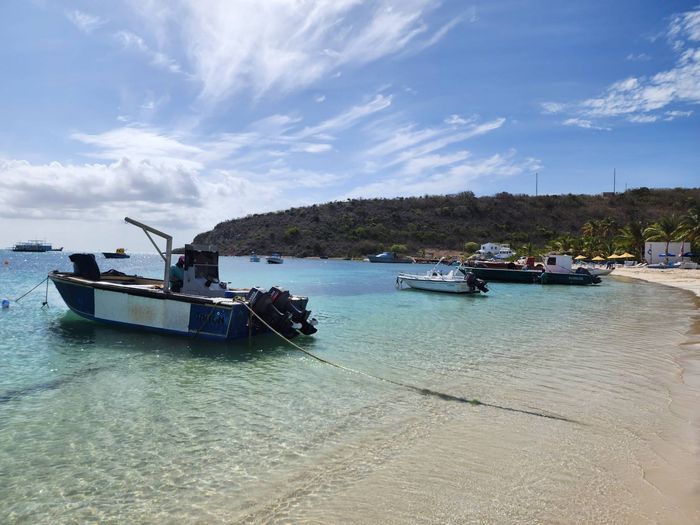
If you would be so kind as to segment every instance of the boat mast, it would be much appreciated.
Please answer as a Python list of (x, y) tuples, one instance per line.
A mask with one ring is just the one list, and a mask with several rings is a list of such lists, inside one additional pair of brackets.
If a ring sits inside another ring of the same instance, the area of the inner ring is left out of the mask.
[[(168, 292), (169, 290), (170, 264), (172, 253), (172, 236), (169, 235), (147, 225), (125, 216), (125, 221), (136, 226), (141, 228), (154, 246), (164, 262), (164, 268), (163, 291)], [(166, 249), (164, 253), (161, 250), (150, 234), (152, 233), (166, 239)]]

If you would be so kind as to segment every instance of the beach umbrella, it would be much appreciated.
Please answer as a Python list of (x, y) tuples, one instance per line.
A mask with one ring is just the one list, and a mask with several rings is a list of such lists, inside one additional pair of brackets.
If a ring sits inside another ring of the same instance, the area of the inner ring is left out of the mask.
[(613, 254), (609, 256), (608, 255), (607, 259), (617, 259), (621, 257), (622, 256), (620, 256), (616, 254)]
[(586, 256), (582, 255), (577, 255), (579, 256), (575, 257), (575, 260), (582, 260), (586, 259)]
[(619, 256), (621, 258), (633, 258), (636, 256), (627, 252), (626, 252)]
[(606, 260), (604, 258), (600, 256), (595, 256), (597, 257), (592, 258), (592, 261), (602, 261)]

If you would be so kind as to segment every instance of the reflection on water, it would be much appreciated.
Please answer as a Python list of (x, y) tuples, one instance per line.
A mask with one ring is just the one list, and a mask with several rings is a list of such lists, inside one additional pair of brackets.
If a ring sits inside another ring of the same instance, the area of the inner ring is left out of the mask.
[[(43, 296), (14, 306), (2, 316), (0, 348), (0, 522), (207, 523), (534, 523), (694, 523), (698, 507), (688, 495), (697, 482), (697, 458), (690, 446), (698, 431), (687, 423), (697, 411), (697, 387), (680, 383), (680, 357), (697, 359), (696, 347), (679, 348), (688, 327), (689, 298), (680, 291), (607, 279), (601, 287), (577, 288), (495, 284), (483, 300), (395, 290), (396, 267), (345, 262), (288, 260), (282, 266), (249, 264), (246, 259), (222, 258), (222, 276), (242, 285), (280, 285), (311, 297), (309, 305), (320, 322), (317, 335), (294, 341), (323, 358), (374, 375), (463, 398), (522, 410), (564, 415), (578, 424), (463, 403), (454, 403), (324, 365), (271, 336), (227, 345), (130, 331), (91, 323), (68, 313), (52, 287), (49, 291), (49, 310), (38, 308)], [(29, 266), (0, 274), (0, 295), (17, 296), (41, 279), (43, 270), (58, 262), (36, 259)], [(117, 269), (130, 273), (157, 269), (157, 258), (142, 257)], [(687, 483), (674, 486), (669, 471)]]

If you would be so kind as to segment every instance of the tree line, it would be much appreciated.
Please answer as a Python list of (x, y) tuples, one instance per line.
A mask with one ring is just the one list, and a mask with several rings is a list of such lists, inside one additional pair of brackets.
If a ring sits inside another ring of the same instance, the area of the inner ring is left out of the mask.
[(560, 251), (579, 251), (586, 254), (609, 254), (621, 249), (641, 254), (642, 239), (663, 238), (665, 231), (673, 240), (684, 231), (686, 235), (692, 235), (692, 218), (700, 204), (700, 188), (649, 189), (639, 188), (616, 194), (588, 195), (555, 195), (533, 196), (504, 193), (479, 197), (468, 191), (452, 195), (431, 195), (390, 199), (350, 199), (234, 218), (218, 224), (211, 230), (197, 235), (193, 242), (217, 245), (223, 255), (246, 255), (253, 251), (263, 254), (275, 251), (291, 256), (362, 257), (396, 248), (410, 255), (420, 256), (443, 251), (464, 252), (467, 240), (479, 244), (488, 242), (507, 243), (525, 252), (549, 249)]

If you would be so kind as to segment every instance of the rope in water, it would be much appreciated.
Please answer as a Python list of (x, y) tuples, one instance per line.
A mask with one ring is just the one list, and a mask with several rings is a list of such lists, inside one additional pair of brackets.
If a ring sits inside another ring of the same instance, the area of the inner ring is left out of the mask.
[(48, 276), (45, 278), (32, 288), (28, 291), (16, 299), (14, 299), (14, 302), (18, 302), (23, 298), (40, 286), (46, 282), (46, 291), (45, 300), (43, 304), (42, 303), (42, 307), (47, 305), (48, 303), (47, 298), (48, 300), (48, 280), (49, 280)]
[(320, 362), (345, 371), (365, 376), (374, 379), (412, 390), (422, 395), (429, 395), (437, 397), (444, 400), (454, 401), (493, 408), (507, 411), (573, 423), (577, 423), (576, 421), (565, 417), (554, 414), (550, 414), (539, 411), (520, 409), (497, 404), (479, 401), (478, 399), (470, 399), (463, 397), (445, 393), (401, 382), (347, 367), (320, 357), (303, 348), (287, 338), (271, 326), (248, 305), (243, 299), (237, 298), (236, 300), (245, 306), (250, 312), (255, 317), (274, 333), (297, 350)]

